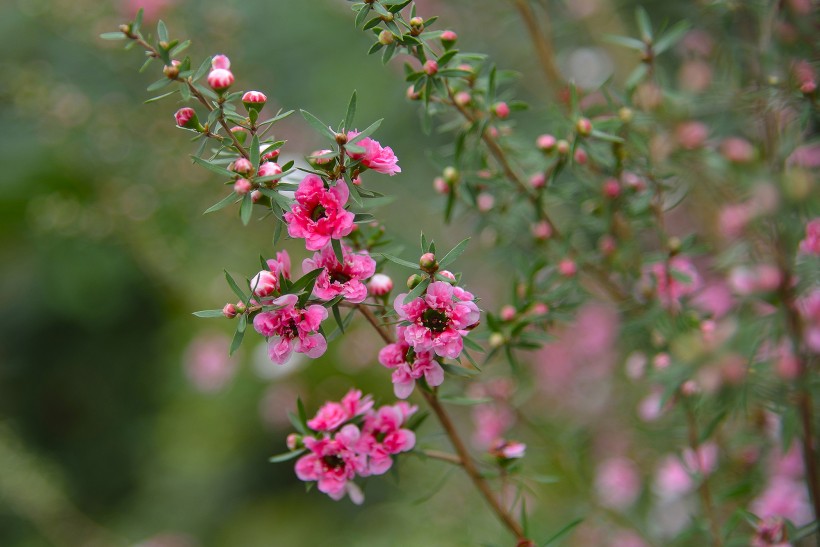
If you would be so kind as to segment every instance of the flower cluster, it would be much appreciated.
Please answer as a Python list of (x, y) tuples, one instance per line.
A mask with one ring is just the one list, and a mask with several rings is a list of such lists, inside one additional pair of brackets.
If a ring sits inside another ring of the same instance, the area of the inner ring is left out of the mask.
[(433, 351), (417, 350), (412, 348), (405, 338), (406, 327), (400, 326), (396, 328), (397, 342), (389, 344), (380, 350), (378, 357), (379, 362), (384, 366), (393, 370), (392, 379), (395, 395), (403, 399), (408, 397), (414, 390), (415, 382), (423, 377), (431, 388), (442, 384), (444, 380), (444, 372)]
[(288, 442), (291, 449), (302, 447), (308, 452), (297, 460), (295, 470), (299, 479), (308, 482), (316, 482), (319, 490), (337, 501), (346, 494), (358, 505), (364, 500), (361, 491), (353, 481), (356, 476), (363, 477), (383, 474), (390, 469), (395, 455), (412, 449), (415, 445), (415, 435), (413, 431), (404, 427), (418, 408), (403, 402), (374, 409), (371, 395), (363, 397), (359, 390), (350, 390), (340, 402), (329, 402), (322, 406), (315, 416), (306, 423), (311, 433)]
[(365, 300), (368, 294), (367, 287), (364, 282), (375, 274), (376, 262), (364, 251), (354, 253), (348, 246), (342, 245), (344, 262), (339, 262), (331, 245), (327, 245), (318, 252), (314, 254), (313, 258), (305, 259), (302, 264), (304, 274), (319, 268), (323, 270), (319, 275), (313, 290), (313, 295), (320, 300), (329, 301), (339, 296), (351, 303), (359, 303)]
[[(368, 137), (357, 142), (356, 145), (364, 148), (364, 152), (359, 153), (355, 153), (348, 150), (348, 155), (355, 160), (360, 160), (362, 165), (377, 172), (392, 176), (402, 171), (398, 164), (398, 160), (393, 151), (389, 146), (383, 147), (376, 141)], [(360, 133), (352, 131), (347, 134), (349, 140), (357, 136)]]
[(279, 364), (284, 364), (294, 350), (299, 353), (303, 353), (312, 358), (318, 358), (326, 352), (327, 342), (323, 335), (318, 332), (320, 324), (328, 317), (327, 309), (320, 305), (310, 305), (305, 308), (298, 307), (298, 297), (293, 294), (287, 294), (273, 300), (269, 305), (276, 306), (274, 310), (260, 312), (253, 318), (253, 326), (256, 331), (269, 339), (268, 344), (268, 354), (272, 361)]
[(353, 228), (354, 214), (344, 209), (349, 196), (349, 189), (344, 181), (338, 181), (330, 188), (326, 187), (325, 182), (317, 175), (309, 174), (300, 183), (295, 193), (296, 202), (292, 205), (292, 209), (284, 214), (284, 218), (288, 225), (288, 232), (291, 237), (304, 238), (307, 250), (317, 251), (323, 248), (333, 239), (339, 239), (350, 234)]

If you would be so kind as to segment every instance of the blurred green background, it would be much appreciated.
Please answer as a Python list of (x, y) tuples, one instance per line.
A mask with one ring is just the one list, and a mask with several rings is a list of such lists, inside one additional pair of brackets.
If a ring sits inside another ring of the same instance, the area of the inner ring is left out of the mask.
[[(444, 464), (405, 457), (397, 476), (369, 481), (365, 506), (332, 501), (314, 490), (307, 495), (288, 464), (270, 465), (266, 458), (282, 451), (289, 427), (285, 415), (300, 393), (309, 410), (344, 393), (353, 384), (386, 400), (392, 396), (386, 371), (375, 364), (378, 340), (364, 327), (333, 343), (326, 357), (297, 369), (277, 369), (267, 361), (260, 337), (250, 336), (233, 360), (227, 358), (230, 322), (194, 318), (191, 311), (219, 307), (231, 297), (221, 269), (250, 277), (258, 268), (258, 254), (272, 256), (270, 220), (243, 228), (234, 210), (202, 216), (225, 192), (208, 172), (191, 166), (188, 156), (194, 148), (172, 122), (176, 106), (168, 101), (142, 105), (157, 67), (139, 75), (140, 53), (97, 38), (129, 18), (139, 3), (85, 0), (10, 0), (0, 3), (0, 165), (0, 263), (0, 546), (144, 544), (153, 546), (360, 545), (471, 545), (509, 540), (463, 478)], [(372, 39), (355, 29), (347, 1), (280, 2), (223, 0), (146, 0), (147, 21), (163, 17), (174, 37), (191, 37), (194, 64), (207, 55), (226, 52), (232, 59), (238, 88), (266, 91), (272, 108), (307, 109), (323, 119), (340, 119), (351, 92), (358, 89), (360, 125), (385, 117), (377, 138), (397, 152), (403, 172), (394, 178), (368, 174), (365, 186), (400, 197), (378, 215), (412, 252), (421, 229), (446, 248), (470, 233), (476, 219), (462, 217), (449, 228), (441, 224), (442, 200), (435, 197), (430, 181), (445, 166), (436, 156), (443, 137), (423, 135), (415, 106), (407, 104), (400, 62), (384, 68), (378, 58), (365, 56)], [(517, 15), (508, 2), (418, 2), (421, 16), (441, 15), (439, 27), (458, 30), (462, 49), (493, 54), (502, 66), (522, 72), (520, 97), (535, 102), (534, 115), (521, 116), (525, 129), (536, 130), (545, 105), (544, 83)], [(588, 42), (594, 32), (624, 32), (603, 2), (581, 2), (592, 10), (554, 31), (563, 53)], [(481, 294), (486, 310), (502, 304), (506, 279), (482, 260), (485, 252), (478, 237), (465, 259), (474, 266), (467, 284)], [(282, 155), (295, 158), (317, 149), (321, 143), (298, 115), (276, 126), (276, 136), (289, 140)], [(612, 48), (610, 60), (621, 75), (635, 60)], [(306, 252), (288, 241), (296, 272)], [(437, 442), (436, 429), (427, 424), (425, 441)], [(426, 503), (417, 502), (431, 495), (446, 476), (446, 486)], [(618, 13), (632, 13), (632, 5), (618, 6)], [(560, 527), (559, 517), (545, 525)]]

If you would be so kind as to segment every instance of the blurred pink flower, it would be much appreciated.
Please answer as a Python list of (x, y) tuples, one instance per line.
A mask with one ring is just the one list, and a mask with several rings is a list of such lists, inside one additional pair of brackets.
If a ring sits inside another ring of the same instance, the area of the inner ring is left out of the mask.
[(239, 361), (229, 355), (230, 338), (220, 333), (204, 333), (192, 340), (185, 351), (183, 359), (184, 369), (188, 378), (196, 389), (205, 393), (212, 393), (220, 390), (233, 378)]
[(620, 457), (606, 459), (598, 465), (595, 481), (595, 487), (598, 499), (603, 506), (614, 509), (623, 510), (631, 506), (637, 499), (640, 493), (641, 485), (640, 477), (636, 466), (632, 460)]

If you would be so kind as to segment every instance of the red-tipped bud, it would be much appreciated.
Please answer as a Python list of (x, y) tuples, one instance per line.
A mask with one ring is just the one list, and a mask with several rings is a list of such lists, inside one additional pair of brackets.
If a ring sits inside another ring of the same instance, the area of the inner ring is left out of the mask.
[(174, 115), (175, 121), (177, 126), (188, 129), (201, 130), (201, 126), (198, 120), (197, 115), (194, 109), (189, 107), (185, 107), (178, 110)]
[(435, 75), (438, 71), (439, 67), (436, 61), (431, 59), (426, 61), (423, 66), (423, 71), (429, 76)]
[(472, 102), (472, 98), (469, 92), (462, 91), (455, 94), (454, 100), (455, 104), (459, 106), (464, 107), (468, 106)]
[(424, 19), (421, 17), (416, 16), (416, 17), (411, 18), (409, 22), (411, 27), (418, 28), (423, 28), (424, 23)]
[(569, 153), (570, 149), (570, 143), (563, 139), (556, 142), (555, 148), (560, 155), (565, 156)]
[(388, 30), (382, 30), (378, 36), (378, 42), (383, 45), (388, 45), (394, 42), (395, 38), (394, 34)]
[(249, 112), (253, 110), (259, 112), (267, 101), (267, 97), (264, 93), (257, 91), (247, 91), (242, 97), (243, 104)]
[(253, 171), (253, 166), (251, 162), (246, 158), (242, 157), (237, 159), (230, 167), (231, 170), (239, 174), (243, 175), (247, 175)]
[(256, 296), (263, 298), (269, 296), (274, 293), (279, 289), (279, 280), (276, 275), (276, 274), (268, 270), (262, 270), (251, 279), (250, 286)]
[(559, 274), (565, 277), (574, 277), (577, 272), (577, 267), (575, 262), (571, 259), (565, 258), (560, 261), (558, 265), (558, 270)]
[(516, 316), (517, 313), (516, 308), (510, 305), (507, 305), (502, 307), (499, 314), (502, 321), (512, 321)]
[(393, 288), (393, 281), (389, 276), (382, 274), (376, 274), (369, 280), (368, 287), (370, 293), (376, 296), (385, 296), (390, 293)]
[(555, 149), (557, 141), (553, 135), (548, 134), (544, 134), (537, 137), (536, 144), (539, 149), (544, 152), (551, 152)]
[(578, 134), (585, 137), (590, 135), (592, 131), (593, 127), (591, 122), (588, 118), (582, 117), (576, 121), (575, 127)]
[(234, 75), (228, 69), (214, 69), (208, 74), (207, 81), (211, 88), (218, 92), (222, 92), (228, 89), (234, 82)]
[(510, 108), (506, 102), (498, 102), (494, 104), (492, 109), (494, 114), (500, 119), (505, 119), (509, 117), (510, 113)]
[(264, 195), (258, 190), (253, 190), (255, 191), (251, 192), (251, 197), (252, 203), (258, 203)]
[(458, 35), (454, 31), (450, 30), (446, 30), (441, 33), (440, 39), (443, 45), (448, 48), (454, 44), (458, 40)]
[(435, 255), (432, 253), (425, 253), (420, 257), (419, 264), (420, 268), (425, 271), (431, 273), (435, 272), (438, 268), (438, 264)]
[(260, 153), (262, 154), (261, 161), (266, 162), (272, 161), (276, 159), (280, 154), (280, 149), (271, 150), (267, 152), (264, 151), (270, 146), (268, 144), (264, 144), (260, 146)]
[(272, 162), (266, 162), (260, 166), (257, 175), (260, 177), (266, 177), (281, 174), (283, 169), (276, 163)]
[(222, 309), (222, 313), (225, 317), (230, 319), (236, 317), (237, 313), (237, 309), (235, 305), (231, 303), (227, 303)]
[(221, 69), (225, 70), (229, 70), (231, 65), (229, 58), (227, 56), (220, 54), (213, 56), (211, 63), (212, 70)]
[(252, 186), (251, 182), (244, 178), (239, 178), (234, 184), (233, 190), (239, 195), (244, 195), (248, 193), (252, 190)]

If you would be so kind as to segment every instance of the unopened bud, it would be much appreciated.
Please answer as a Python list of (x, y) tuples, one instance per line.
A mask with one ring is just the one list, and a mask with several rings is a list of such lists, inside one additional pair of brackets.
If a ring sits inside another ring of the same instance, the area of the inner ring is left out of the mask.
[(678, 237), (674, 237), (674, 236), (669, 238), (667, 242), (667, 246), (671, 255), (676, 255), (681, 251), (682, 245), (681, 241)]
[(574, 160), (576, 164), (581, 165), (586, 165), (588, 161), (589, 157), (585, 149), (578, 147), (574, 153)]
[(234, 82), (234, 75), (228, 69), (215, 69), (210, 72), (207, 78), (207, 82), (211, 88), (218, 92), (222, 92), (228, 89)]
[(418, 28), (423, 28), (424, 23), (424, 19), (421, 17), (416, 16), (416, 17), (411, 18), (409, 22), (411, 27)]
[(235, 172), (243, 175), (247, 175), (253, 171), (253, 166), (249, 160), (243, 157), (238, 159), (231, 165), (230, 169)]
[(613, 178), (609, 178), (604, 181), (602, 188), (604, 196), (610, 199), (616, 199), (620, 195), (621, 189), (620, 183), (617, 179)]
[(251, 197), (252, 203), (258, 203), (261, 199), (263, 195), (260, 190), (253, 190), (255, 191), (251, 192)]
[(257, 91), (247, 91), (242, 97), (243, 104), (248, 111), (260, 111), (268, 99), (264, 93)]
[(556, 146), (557, 141), (555, 137), (551, 135), (547, 134), (543, 134), (537, 138), (536, 144), (539, 149), (544, 152), (550, 152), (554, 150)]
[(445, 277), (451, 285), (455, 285), (457, 282), (456, 277), (453, 273), (448, 270), (442, 270), (438, 272), (437, 272), (439, 276)]
[(502, 321), (512, 321), (516, 316), (517, 312), (514, 306), (508, 305), (504, 305), (501, 309), (499, 314)]
[(408, 277), (406, 284), (407, 288), (411, 290), (415, 288), (423, 279), (421, 275), (417, 274), (413, 274)]
[(624, 123), (629, 123), (633, 120), (634, 116), (633, 110), (627, 107), (621, 107), (618, 112), (619, 119)]
[(489, 336), (488, 342), (491, 348), (499, 348), (505, 344), (505, 339), (504, 335), (498, 332), (494, 332)]
[(438, 269), (438, 264), (435, 255), (432, 253), (425, 253), (420, 257), (419, 264), (420, 268), (425, 271), (432, 273)]
[(557, 151), (560, 155), (565, 156), (569, 154), (570, 148), (570, 143), (566, 140), (562, 139), (557, 141), (555, 147)]
[(237, 313), (237, 310), (235, 305), (231, 303), (226, 303), (222, 310), (222, 313), (225, 317), (230, 319), (236, 317)]
[(471, 103), (472, 99), (471, 94), (465, 91), (462, 91), (455, 94), (454, 100), (455, 104), (462, 107), (466, 107)]
[(423, 71), (429, 76), (435, 75), (438, 71), (439, 67), (436, 61), (431, 59), (426, 61), (423, 66)]
[(437, 193), (447, 195), (450, 191), (450, 187), (445, 180), (441, 177), (435, 177), (433, 181), (433, 185), (434, 189)]
[(178, 66), (180, 61), (172, 61), (172, 65), (165, 65), (163, 68), (163, 74), (168, 78), (172, 80), (176, 79), (179, 74), (179, 70)]
[(393, 287), (393, 280), (388, 276), (380, 273), (375, 275), (369, 280), (368, 287), (370, 293), (376, 296), (384, 296), (390, 293)]
[(590, 135), (593, 127), (591, 122), (588, 118), (582, 117), (577, 120), (575, 126), (576, 130), (578, 134), (585, 137)]
[(494, 114), (500, 119), (505, 119), (509, 117), (510, 113), (510, 108), (506, 102), (498, 102), (493, 105), (492, 109)]
[(565, 277), (574, 277), (577, 272), (577, 267), (574, 261), (570, 259), (566, 258), (560, 261), (558, 265), (558, 270), (559, 274)]
[(282, 169), (277, 163), (273, 162), (266, 162), (260, 166), (258, 171), (257, 176), (262, 177), (266, 177), (280, 174), (282, 173)]
[(225, 70), (229, 70), (231, 65), (230, 61), (228, 57), (222, 54), (218, 54), (212, 58), (211, 63), (212, 70), (221, 69)]
[(199, 122), (196, 113), (194, 109), (189, 107), (185, 107), (178, 110), (174, 115), (175, 121), (177, 126), (188, 129), (193, 129), (201, 132), (202, 128)]
[(445, 48), (449, 48), (451, 46), (457, 41), (458, 37), (454, 31), (450, 30), (446, 30), (441, 33), (440, 39)]
[(407, 89), (406, 95), (407, 99), (415, 101), (415, 100), (419, 100), (421, 97), (421, 93), (415, 90), (414, 86), (410, 85)]
[(335, 136), (335, 140), (337, 144), (342, 145), (346, 144), (348, 142), (348, 138), (346, 134), (344, 133), (336, 133)]
[(451, 186), (455, 185), (460, 180), (460, 173), (455, 167), (449, 166), (444, 169), (443, 173), (443, 177), (446, 183)]
[(302, 442), (302, 436), (296, 433), (292, 433), (287, 436), (286, 441), (287, 448), (291, 451), (295, 450), (302, 447), (303, 443)]
[(252, 186), (251, 182), (244, 178), (239, 178), (234, 184), (233, 190), (239, 195), (244, 195), (248, 193), (252, 190)]
[(382, 30), (378, 36), (378, 42), (383, 45), (388, 45), (394, 42), (395, 37), (391, 31), (387, 30)]

